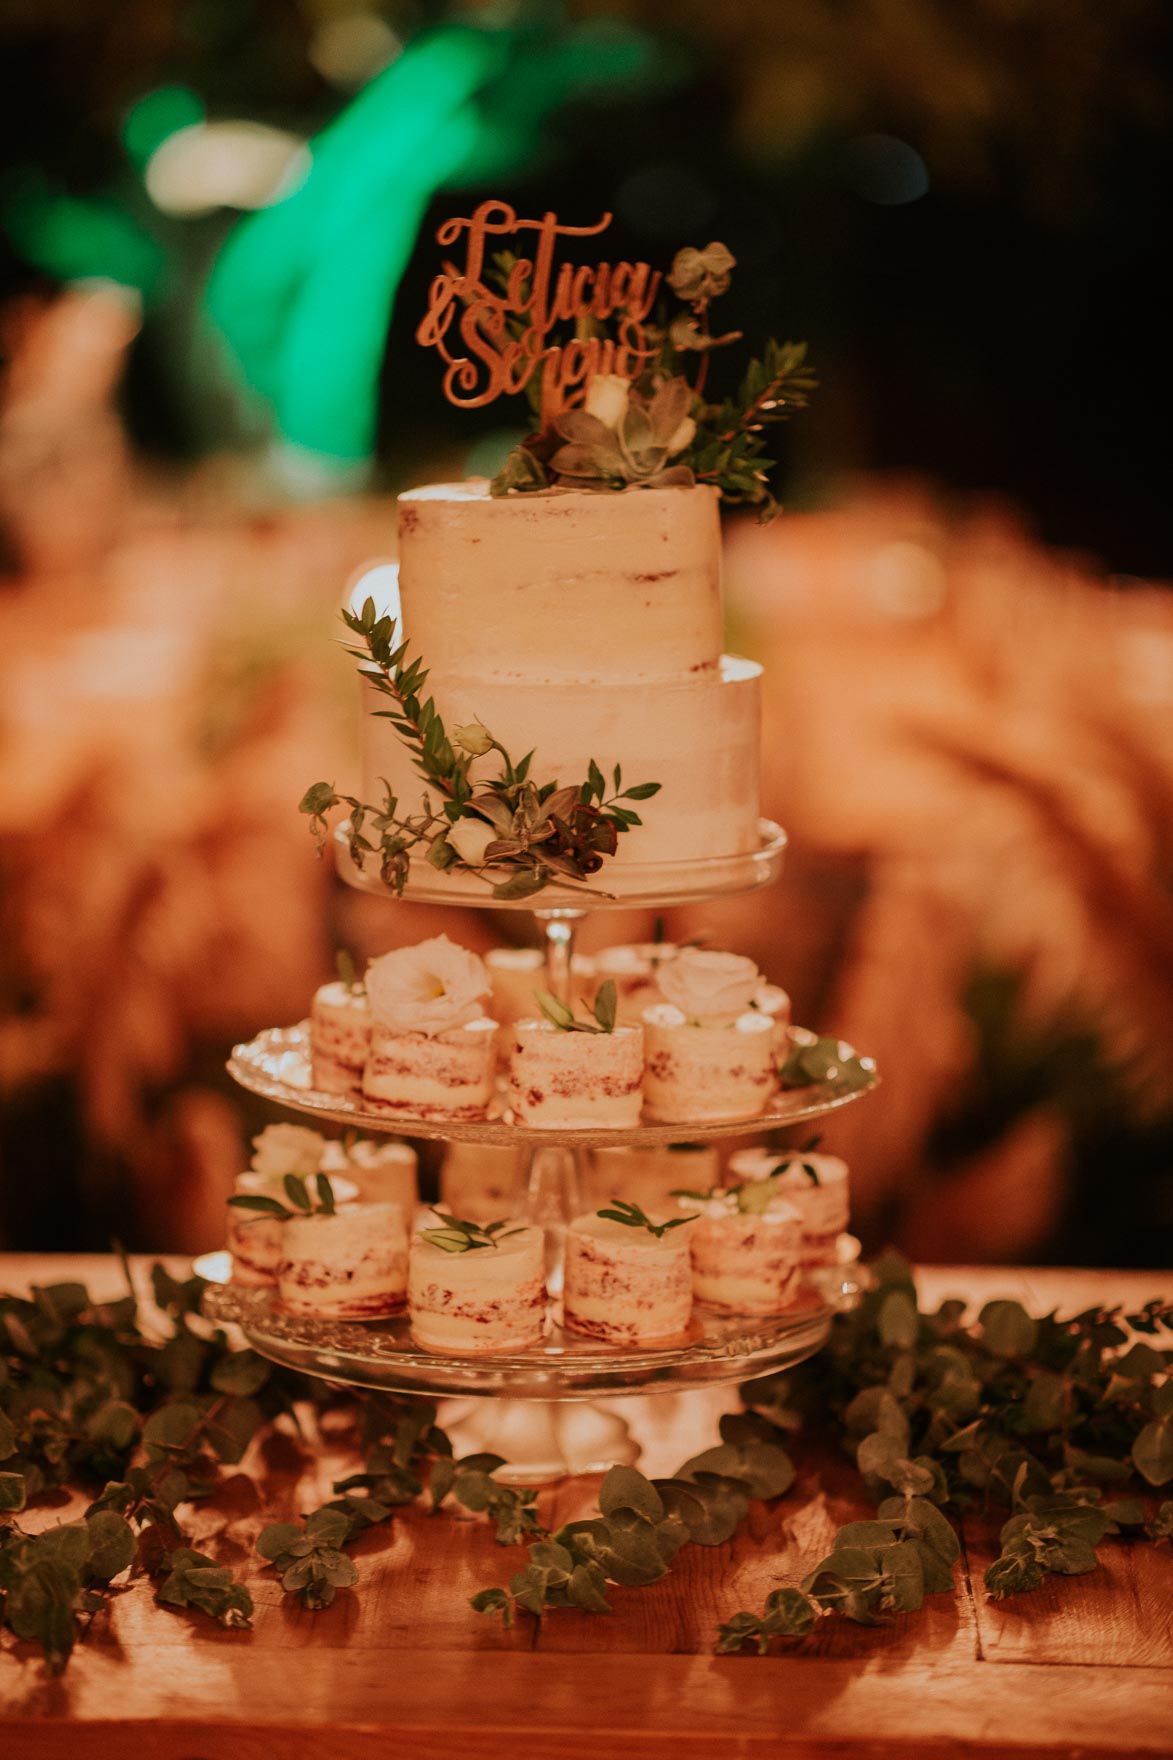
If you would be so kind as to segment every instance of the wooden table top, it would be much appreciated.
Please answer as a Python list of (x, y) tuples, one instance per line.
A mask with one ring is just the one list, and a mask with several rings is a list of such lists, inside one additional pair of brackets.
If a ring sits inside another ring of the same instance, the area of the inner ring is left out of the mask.
[[(32, 1647), (0, 1639), (0, 1755), (9, 1760), (75, 1760), (79, 1754), (134, 1756), (134, 1760), (360, 1759), (393, 1753), (397, 1760), (552, 1759), (731, 1760), (752, 1756), (991, 1756), (1168, 1754), (1173, 1748), (1173, 1558), (1168, 1547), (1109, 1545), (1104, 1569), (993, 1605), (983, 1589), (990, 1535), (967, 1529), (953, 1593), (875, 1630), (830, 1621), (777, 1657), (713, 1655), (716, 1622), (762, 1599), (825, 1551), (834, 1527), (872, 1512), (848, 1461), (796, 1440), (797, 1485), (775, 1506), (755, 1505), (734, 1540), (719, 1548), (686, 1547), (665, 1579), (650, 1588), (610, 1591), (611, 1617), (564, 1612), (505, 1631), (467, 1606), (475, 1589), (506, 1580), (523, 1555), (498, 1547), (481, 1519), (408, 1510), (354, 1545), (360, 1592), (341, 1591), (332, 1609), (313, 1614), (285, 1595), (251, 1550), (260, 1527), (326, 1500), (343, 1457), (306, 1454), (291, 1436), (277, 1435), (249, 1454), (215, 1498), (186, 1511), (196, 1542), (246, 1579), (257, 1605), (253, 1630), (224, 1633), (202, 1617), (159, 1609), (146, 1582), (132, 1582), (94, 1622), (62, 1678), (48, 1680)], [(926, 1297), (1013, 1295), (1037, 1312), (1119, 1300), (1138, 1303), (1169, 1288), (1165, 1274), (932, 1268), (919, 1276)], [(623, 1401), (649, 1473), (665, 1473), (716, 1438), (716, 1416), (738, 1403), (730, 1390)], [(106, 1259), (0, 1257), (0, 1288), (78, 1277), (100, 1295), (118, 1276)], [(593, 1507), (598, 1480), (568, 1481), (542, 1494), (543, 1517), (552, 1527)], [(65, 1519), (77, 1511), (63, 1502), (40, 1519)]]

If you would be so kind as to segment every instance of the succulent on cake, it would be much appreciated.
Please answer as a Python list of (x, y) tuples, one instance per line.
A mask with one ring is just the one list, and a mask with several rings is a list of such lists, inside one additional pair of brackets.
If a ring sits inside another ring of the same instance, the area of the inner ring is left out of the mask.
[[(312, 785), (299, 802), (321, 844), (328, 834), (330, 814), (340, 807), (349, 808), (348, 848), (356, 868), (373, 863), (382, 882), (401, 895), (408, 878), (413, 854), (422, 854), (438, 872), (454, 868), (483, 878), (498, 899), (519, 899), (535, 895), (553, 882), (581, 887), (616, 851), (619, 836), (643, 822), (630, 803), (652, 799), (661, 786), (653, 781), (623, 787), (622, 766), (615, 764), (609, 783), (593, 758), (584, 780), (564, 786), (558, 778), (539, 782), (530, 777), (533, 750), (516, 761), (479, 721), (456, 728), (450, 737), (432, 699), (423, 695), (428, 673), (421, 660), (408, 660), (406, 642), (397, 642), (397, 622), (367, 599), (359, 612), (343, 610), (344, 622), (363, 644), (347, 650), (359, 663), (360, 675), (390, 702), (375, 714), (388, 719), (414, 755), (415, 767), (430, 788), (413, 812), (385, 785), (384, 801), (376, 807), (321, 781)], [(474, 772), (474, 766), (495, 755), (496, 773)]]
[[(776, 461), (767, 455), (766, 428), (804, 408), (817, 384), (802, 343), (768, 341), (760, 359), (750, 360), (735, 394), (716, 403), (703, 395), (711, 352), (742, 339), (739, 331), (715, 334), (710, 322), (710, 302), (727, 292), (736, 259), (716, 240), (703, 249), (688, 246), (677, 253), (666, 281), (685, 309), (674, 314), (662, 307), (655, 322), (642, 323), (643, 364), (630, 382), (614, 374), (597, 374), (587, 382), (581, 407), (562, 410), (513, 450), (492, 485), (494, 495), (558, 488), (610, 490), (711, 484), (728, 503), (755, 505), (765, 519), (779, 510), (767, 482)], [(516, 276), (517, 259), (510, 253), (497, 253), (491, 270), (502, 289)], [(689, 377), (688, 358), (696, 357), (696, 371)]]

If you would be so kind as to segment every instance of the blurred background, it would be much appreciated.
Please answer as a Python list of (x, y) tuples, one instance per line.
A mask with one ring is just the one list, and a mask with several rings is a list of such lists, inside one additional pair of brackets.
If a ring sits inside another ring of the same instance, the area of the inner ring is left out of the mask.
[[(0, 1248), (207, 1248), (223, 1239), (223, 1200), (266, 1114), (222, 1074), (232, 1040), (302, 1015), (342, 944), (361, 956), (447, 928), (482, 949), (501, 938), (500, 919), (461, 922), (347, 892), (317, 859), (296, 803), (309, 781), (353, 775), (357, 722), (351, 667), (332, 641), (340, 602), (367, 565), (393, 557), (397, 489), (494, 469), (526, 423), (503, 403), (469, 415), (443, 402), (437, 359), (412, 339), (438, 259), (435, 226), (489, 195), (578, 224), (614, 212), (607, 253), (667, 264), (678, 247), (722, 239), (739, 260), (722, 325), (809, 341), (822, 384), (810, 412), (783, 433), (779, 521), (726, 521), (730, 646), (766, 663), (765, 806), (792, 834), (786, 878), (766, 897), (676, 913), (667, 926), (749, 951), (793, 995), (795, 1018), (871, 1051), (885, 1075), (880, 1094), (830, 1121), (824, 1146), (851, 1160), (859, 1234), (927, 1259), (1166, 1265), (1173, 1261), (1173, 658), (1167, 434), (1172, 387), (1163, 255), (1173, 131), (1162, 0), (616, 0), (449, 7), (362, 0), (8, 0), (0, 30)], [(589, 926), (587, 949), (651, 927), (628, 912)]]

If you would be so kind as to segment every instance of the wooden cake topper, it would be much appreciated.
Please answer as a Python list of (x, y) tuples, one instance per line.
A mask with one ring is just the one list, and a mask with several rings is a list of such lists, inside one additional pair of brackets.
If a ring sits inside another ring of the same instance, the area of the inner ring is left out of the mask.
[[(427, 311), (416, 332), (417, 342), (436, 347), (447, 365), (443, 383), (446, 397), (459, 407), (480, 408), (503, 394), (518, 394), (540, 372), (541, 413), (544, 424), (581, 397), (588, 380), (598, 373), (635, 379), (655, 351), (646, 346), (643, 328), (659, 291), (661, 274), (645, 262), (601, 262), (589, 267), (563, 263), (555, 273), (554, 254), (558, 237), (595, 237), (611, 225), (610, 213), (590, 227), (563, 226), (552, 211), (539, 220), (519, 219), (512, 206), (488, 199), (468, 218), (447, 219), (435, 235), (441, 247), (452, 247), (464, 236), (465, 260), (462, 268), (448, 261), (432, 282)], [(532, 255), (514, 260), (496, 291), (482, 280), (488, 241), (526, 233), (537, 234)], [(577, 335), (563, 343), (551, 335), (558, 324), (575, 324)], [(614, 337), (595, 334), (597, 324), (611, 320)]]

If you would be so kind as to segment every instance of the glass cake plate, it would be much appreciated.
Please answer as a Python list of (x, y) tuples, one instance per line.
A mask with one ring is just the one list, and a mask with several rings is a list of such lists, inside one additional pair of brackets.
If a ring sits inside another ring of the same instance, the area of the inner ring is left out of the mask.
[[(494, 898), (491, 886), (471, 874), (438, 871), (425, 861), (413, 862), (402, 897), (406, 900), (454, 906), (546, 912), (657, 907), (746, 893), (774, 882), (781, 872), (787, 841), (786, 831), (770, 820), (758, 821), (759, 843), (757, 849), (730, 856), (707, 856), (679, 862), (650, 864), (605, 863), (601, 875), (578, 886), (550, 884), (535, 896), (510, 900)], [(396, 896), (372, 868), (360, 867), (350, 859), (347, 821), (334, 830), (338, 870), (344, 880), (356, 888), (386, 897)]]
[[(501, 1088), (486, 1120), (474, 1122), (419, 1118), (369, 1109), (361, 1100), (313, 1089), (311, 1071), (308, 1020), (291, 1027), (268, 1029), (234, 1048), (226, 1068), (240, 1086), (285, 1107), (366, 1132), (503, 1146), (556, 1147), (640, 1147), (759, 1134), (792, 1125), (849, 1104), (872, 1090), (879, 1080), (873, 1061), (841, 1043), (841, 1064), (825, 1081), (779, 1091), (762, 1114), (720, 1123), (644, 1123), (629, 1129), (535, 1129), (513, 1121)], [(817, 1036), (801, 1028), (791, 1028), (791, 1039), (796, 1046), (815, 1044)]]
[(272, 1291), (231, 1284), (229, 1254), (214, 1254), (196, 1262), (196, 1270), (210, 1281), (202, 1302), (207, 1318), (239, 1326), (250, 1346), (265, 1357), (296, 1370), (340, 1384), (444, 1398), (474, 1396), (524, 1401), (569, 1402), (661, 1391), (673, 1392), (748, 1379), (801, 1362), (824, 1343), (833, 1314), (853, 1305), (859, 1293), (859, 1243), (852, 1235), (839, 1237), (837, 1264), (809, 1274), (793, 1306), (774, 1318), (728, 1318), (696, 1309), (687, 1337), (655, 1348), (606, 1345), (561, 1328), (557, 1303), (551, 1303), (544, 1340), (530, 1348), (500, 1353), (439, 1354), (423, 1350), (412, 1338), (406, 1316), (370, 1323), (285, 1315)]

